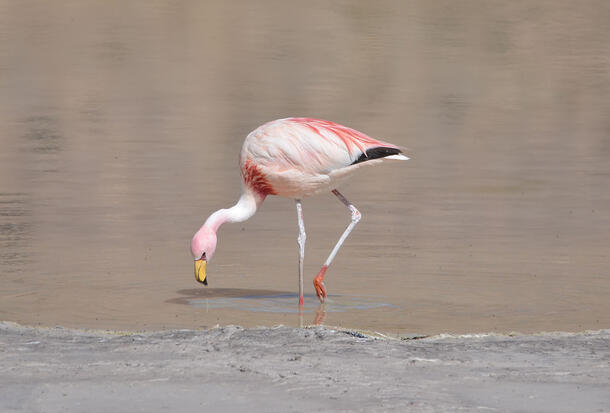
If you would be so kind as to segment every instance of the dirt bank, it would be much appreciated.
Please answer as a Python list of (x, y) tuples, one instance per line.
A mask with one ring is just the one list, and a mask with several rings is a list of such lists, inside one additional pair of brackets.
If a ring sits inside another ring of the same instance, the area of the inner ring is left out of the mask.
[(511, 337), (495, 335), (443, 336), (406, 340), (378, 338), (355, 332), (319, 327), (302, 329), (283, 327), (256, 329), (225, 327), (204, 331), (181, 330), (141, 334), (57, 329), (34, 329), (10, 323), (0, 324), (0, 411), (48, 412), (71, 411), (104, 412), (135, 411), (251, 411), (255, 412), (318, 411), (460, 411), (597, 412), (610, 411), (610, 331), (575, 334), (554, 333)]

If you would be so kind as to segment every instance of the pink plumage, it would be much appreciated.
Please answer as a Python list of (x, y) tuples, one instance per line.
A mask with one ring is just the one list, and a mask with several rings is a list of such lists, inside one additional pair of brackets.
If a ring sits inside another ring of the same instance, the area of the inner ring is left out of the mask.
[(362, 153), (372, 147), (385, 147), (399, 149), (394, 145), (374, 139), (363, 133), (348, 127), (329, 121), (310, 118), (289, 118), (282, 121), (290, 122), (305, 126), (309, 128), (321, 138), (334, 140), (337, 136), (344, 143), (348, 151), (352, 153), (359, 149)]
[(244, 142), (240, 157), (240, 168), (245, 182), (258, 192), (264, 195), (274, 194), (296, 198), (332, 190), (355, 170), (368, 163), (355, 162), (362, 157), (367, 157), (367, 151), (377, 148), (384, 148), (388, 150), (387, 156), (400, 154), (401, 150), (395, 145), (374, 139), (361, 132), (333, 122), (309, 118), (288, 118), (277, 120), (264, 124), (249, 134)]
[(323, 192), (332, 192), (350, 211), (351, 221), (332, 251), (314, 281), (315, 291), (322, 302), (326, 296), (324, 281), (325, 272), (344, 241), (361, 217), (360, 212), (335, 188), (360, 167), (377, 163), (384, 159), (394, 159), (407, 160), (398, 146), (374, 139), (359, 131), (330, 121), (308, 118), (287, 118), (269, 122), (257, 128), (246, 137), (240, 155), (239, 165), (243, 181), (242, 194), (237, 204), (230, 208), (218, 210), (209, 217), (192, 239), (191, 251), (195, 259), (196, 280), (208, 284), (203, 263), (211, 259), (217, 244), (216, 232), (223, 223), (244, 221), (252, 216), (268, 194), (295, 198), (299, 228), (299, 304), (303, 305), (303, 266), (305, 237), (301, 198)]

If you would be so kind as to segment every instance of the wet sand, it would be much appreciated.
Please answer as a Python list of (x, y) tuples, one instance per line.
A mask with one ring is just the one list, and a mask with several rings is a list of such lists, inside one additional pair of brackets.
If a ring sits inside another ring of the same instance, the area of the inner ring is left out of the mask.
[(158, 411), (191, 412), (195, 410), (233, 412), (243, 411), (264, 412), (346, 411), (355, 412), (389, 411), (430, 412), (465, 411), (542, 412), (610, 412), (610, 331), (575, 334), (560, 333), (511, 337), (499, 335), (439, 336), (414, 340), (381, 339), (350, 331), (321, 328), (298, 329), (286, 327), (251, 329), (225, 327), (204, 331), (169, 331), (146, 334), (127, 334), (57, 329), (33, 329), (0, 322), (0, 411), (85, 411), (89, 412), (126, 411)]
[[(31, 325), (134, 330), (197, 328), (231, 324), (246, 326), (300, 325), (296, 307), (278, 304), (278, 298), (297, 293), (296, 213), (293, 200), (270, 197), (251, 221), (222, 228), (217, 253), (209, 268), (209, 288), (196, 285), (187, 243), (209, 213), (235, 203), (239, 190), (237, 155), (245, 135), (261, 123), (285, 116), (311, 116), (337, 121), (407, 148), (412, 161), (376, 166), (341, 189), (364, 215), (327, 274), (327, 288), (336, 301), (325, 309), (324, 324), (400, 335), (436, 333), (574, 331), (610, 328), (610, 128), (610, 49), (610, 9), (605, 1), (569, 2), (446, 2), (318, 3), (314, 8), (304, 4), (233, 2), (188, 2), (7, 1), (0, 6), (0, 319)], [(308, 305), (303, 324), (312, 324), (319, 318), (311, 280), (350, 218), (341, 204), (330, 195), (304, 200)], [(239, 297), (262, 301), (276, 297), (255, 311)], [(361, 296), (360, 309), (341, 310)]]

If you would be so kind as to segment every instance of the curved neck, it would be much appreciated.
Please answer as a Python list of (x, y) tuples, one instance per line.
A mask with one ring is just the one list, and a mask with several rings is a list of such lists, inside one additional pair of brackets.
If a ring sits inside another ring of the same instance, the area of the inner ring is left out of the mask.
[(232, 223), (245, 221), (254, 215), (258, 206), (264, 201), (265, 196), (259, 194), (252, 191), (248, 188), (244, 187), (240, 198), (236, 204), (232, 207), (227, 209), (221, 209), (215, 212), (204, 222), (204, 227), (211, 228), (215, 233), (221, 225), (226, 222)]

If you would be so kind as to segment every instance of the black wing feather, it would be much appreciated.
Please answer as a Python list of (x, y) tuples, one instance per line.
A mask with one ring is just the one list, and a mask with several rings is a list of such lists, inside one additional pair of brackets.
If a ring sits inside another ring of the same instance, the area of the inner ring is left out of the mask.
[(359, 158), (352, 163), (352, 165), (362, 162), (374, 159), (381, 158), (402, 153), (400, 149), (395, 148), (383, 147), (374, 147), (376, 148), (371, 148), (366, 151), (366, 154), (361, 154)]

